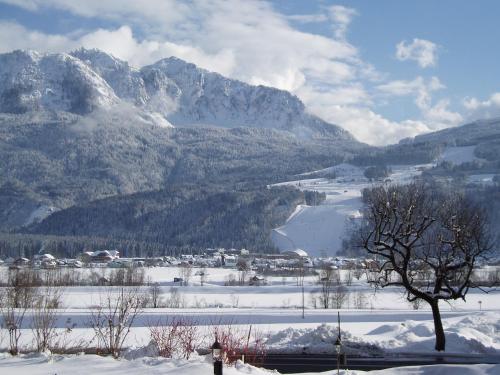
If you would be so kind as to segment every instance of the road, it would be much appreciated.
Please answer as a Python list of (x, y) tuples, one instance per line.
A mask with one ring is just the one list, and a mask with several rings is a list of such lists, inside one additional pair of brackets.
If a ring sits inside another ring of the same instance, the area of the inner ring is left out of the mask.
[[(347, 368), (353, 370), (377, 370), (394, 367), (430, 365), (441, 364), (495, 364), (500, 363), (500, 356), (470, 355), (441, 355), (440, 354), (413, 354), (397, 355), (375, 358), (347, 358), (347, 366), (341, 366), (341, 368)], [(320, 354), (315, 355), (311, 354), (306, 355), (294, 354), (268, 354), (262, 367), (272, 370), (275, 369), (284, 374), (289, 374), (305, 372), (319, 372), (337, 369), (337, 361), (335, 356)]]

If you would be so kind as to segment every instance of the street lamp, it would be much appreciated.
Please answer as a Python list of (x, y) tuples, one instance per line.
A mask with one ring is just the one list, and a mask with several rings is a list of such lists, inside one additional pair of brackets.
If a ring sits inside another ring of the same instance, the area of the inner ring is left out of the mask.
[(211, 348), (212, 350), (212, 357), (214, 368), (214, 375), (222, 375), (223, 373), (223, 352), (221, 344), (218, 342), (217, 337)]
[(340, 336), (338, 336), (334, 344), (337, 355), (337, 374), (341, 373), (340, 372), (340, 356), (342, 344), (341, 341)]
[(341, 335), (340, 324), (340, 312), (338, 312), (338, 333), (337, 338), (334, 344), (337, 356), (337, 375), (341, 374), (340, 373), (340, 357), (342, 349)]

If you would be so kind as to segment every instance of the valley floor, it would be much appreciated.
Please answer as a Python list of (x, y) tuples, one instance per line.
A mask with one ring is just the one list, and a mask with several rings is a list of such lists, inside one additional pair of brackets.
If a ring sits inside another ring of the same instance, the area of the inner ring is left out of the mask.
[[(431, 311), (424, 305), (415, 311), (405, 300), (400, 290), (392, 289), (372, 290), (363, 279), (354, 279), (348, 288), (348, 297), (343, 308), (339, 310), (314, 308), (310, 299), (317, 292), (316, 277), (310, 276), (305, 278), (305, 313), (303, 319), (301, 306), (302, 294), (294, 278), (268, 277), (266, 286), (224, 286), (228, 276), (237, 271), (229, 269), (208, 269), (208, 276), (203, 286), (193, 277), (189, 286), (176, 286), (172, 280), (180, 270), (175, 267), (146, 269), (150, 282), (159, 282), (162, 301), (169, 300), (175, 288), (183, 301), (179, 308), (145, 308), (137, 318), (125, 343), (128, 350), (125, 359), (115, 360), (88, 355), (74, 356), (24, 355), (18, 358), (3, 354), (0, 360), (0, 374), (79, 374), (83, 363), (94, 374), (130, 374), (145, 371), (152, 374), (160, 373), (193, 374), (211, 373), (209, 367), (201, 357), (188, 362), (145, 357), (148, 353), (144, 349), (150, 342), (150, 326), (181, 317), (199, 326), (198, 348), (207, 348), (212, 344), (214, 326), (231, 326), (244, 332), (258, 332), (269, 352), (288, 353), (333, 353), (333, 346), (337, 333), (337, 311), (340, 311), (342, 336), (347, 355), (362, 356), (384, 353), (433, 353), (434, 333)], [(500, 291), (491, 290), (488, 294), (477, 291), (470, 292), (467, 300), (441, 306), (447, 341), (447, 353), (474, 353), (480, 356), (500, 356)], [(58, 310), (57, 328), (62, 336), (71, 327), (67, 340), (71, 344), (83, 344), (93, 347), (93, 332), (89, 325), (91, 314), (104, 298), (117, 292), (117, 287), (82, 287), (66, 287), (63, 293), (63, 307)], [(33, 347), (33, 334), (30, 328), (31, 311), (27, 311), (22, 332), (21, 346), (25, 351)], [(265, 372), (242, 365), (228, 370), (226, 374), (264, 374)], [(416, 370), (384, 372), (384, 374), (416, 373), (423, 374), (444, 374), (446, 370), (436, 367), (433, 373)], [(495, 374), (499, 367), (475, 366), (473, 374)], [(7, 337), (4, 329), (1, 349), (7, 350)], [(91, 272), (87, 268), (75, 272)], [(349, 277), (343, 270), (342, 278)]]

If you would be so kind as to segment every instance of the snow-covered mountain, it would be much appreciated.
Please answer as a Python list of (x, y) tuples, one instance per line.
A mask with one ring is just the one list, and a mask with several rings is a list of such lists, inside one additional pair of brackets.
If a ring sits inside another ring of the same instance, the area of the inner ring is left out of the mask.
[(57, 54), (43, 54), (33, 51), (16, 51), (6, 54), (0, 54), (0, 112), (13, 113), (17, 114), (44, 109), (48, 110), (72, 112), (78, 114), (87, 114), (98, 108), (105, 108), (117, 103), (119, 99), (113, 90), (104, 79), (86, 64), (77, 58), (65, 53)]
[(97, 109), (108, 108), (122, 101), (130, 103), (143, 111), (162, 116), (174, 125), (181, 126), (206, 125), (231, 128), (242, 127), (270, 128), (291, 132), (300, 139), (325, 138), (340, 140), (354, 140), (348, 132), (315, 116), (308, 114), (302, 102), (295, 96), (285, 91), (263, 86), (254, 86), (207, 71), (174, 57), (167, 58), (140, 69), (133, 68), (127, 63), (101, 51), (81, 49), (70, 53), (44, 54), (33, 51), (16, 51), (0, 55), (0, 112), (16, 114), (40, 110), (63, 111), (85, 115)]

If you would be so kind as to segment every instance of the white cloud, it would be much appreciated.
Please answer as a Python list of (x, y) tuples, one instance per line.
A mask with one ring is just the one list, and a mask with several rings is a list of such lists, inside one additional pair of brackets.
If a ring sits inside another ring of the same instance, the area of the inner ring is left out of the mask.
[(40, 49), (43, 51), (64, 51), (73, 48), (77, 45), (67, 37), (60, 35), (49, 35), (28, 29), (14, 22), (6, 22), (0, 21), (0, 34), (2, 38), (0, 42), (0, 52), (9, 52), (16, 49)]
[[(81, 17), (92, 17), (112, 22), (104, 29), (78, 31), (68, 35), (52, 35), (30, 30), (14, 22), (0, 22), (0, 51), (5, 52), (13, 49), (26, 48), (59, 52), (72, 50), (81, 46), (101, 49), (136, 66), (142, 66), (173, 55), (212, 71), (253, 84), (262, 84), (291, 91), (302, 99), (310, 111), (349, 130), (362, 141), (373, 144), (387, 144), (403, 138), (455, 123), (459, 116), (449, 110), (449, 104), (445, 99), (433, 104), (432, 93), (445, 88), (438, 78), (385, 82), (385, 76), (360, 57), (358, 49), (346, 40), (347, 29), (357, 13), (354, 9), (337, 5), (322, 8), (323, 14), (285, 16), (275, 11), (266, 1), (225, 0), (193, 0), (188, 2), (172, 0), (150, 0), (142, 3), (132, 0), (90, 0), (78, 2), (63, 0), (0, 0), (33, 11), (57, 8)], [(388, 98), (410, 94), (422, 113), (422, 120), (391, 121), (376, 113), (376, 101), (381, 96)], [(332, 22), (333, 36), (327, 37), (298, 30), (293, 27), (294, 23), (325, 22)], [(422, 42), (416, 39), (412, 44), (403, 44), (409, 59), (416, 59), (424, 65), (430, 64), (429, 57), (417, 57), (410, 45)], [(435, 50), (431, 60), (435, 63)], [(373, 91), (373, 83), (379, 84)]]
[(413, 96), (415, 104), (419, 109), (429, 129), (434, 130), (438, 130), (446, 127), (455, 126), (462, 122), (463, 118), (459, 113), (449, 110), (450, 103), (448, 99), (442, 99), (433, 105), (433, 93), (444, 89), (447, 87), (435, 76), (427, 80), (420, 76), (411, 81), (399, 80), (393, 81), (377, 86), (377, 88), (383, 95), (398, 96)]
[(94, 17), (101, 19), (111, 20), (120, 22), (126, 20), (128, 24), (137, 24), (149, 31), (154, 31), (158, 32), (169, 28), (173, 26), (177, 23), (189, 19), (190, 9), (186, 2), (174, 0), (149, 0), (145, 1), (127, 0), (89, 0), (79, 1), (57, 0), (0, 0), (2, 2), (21, 7), (33, 11), (54, 8), (67, 11), (80, 16), (89, 18)]
[(341, 39), (345, 38), (348, 27), (352, 21), (353, 18), (358, 14), (356, 10), (352, 8), (347, 7), (340, 5), (333, 5), (328, 8), (328, 13), (330, 18), (333, 22), (334, 33), (337, 38)]
[(436, 65), (438, 58), (437, 54), (438, 50), (438, 46), (434, 43), (430, 41), (422, 39), (415, 38), (411, 43), (407, 43), (406, 41), (402, 41), (396, 45), (396, 58), (401, 61), (412, 60), (416, 61), (420, 67), (424, 68)]
[[(364, 66), (358, 55), (357, 49), (344, 40), (338, 40), (296, 30), (289, 23), (285, 16), (275, 12), (268, 3), (256, 1), (225, 1), (219, 0), (184, 2), (153, 0), (142, 6), (139, 2), (124, 0), (69, 2), (61, 0), (9, 0), (30, 9), (36, 8), (53, 7), (67, 10), (77, 15), (122, 21), (124, 26), (114, 30), (100, 29), (81, 36), (77, 40), (59, 36), (71, 48), (79, 42), (88, 47), (96, 47), (139, 65), (150, 63), (160, 58), (175, 55), (195, 63), (200, 66), (254, 84), (264, 84), (293, 91), (310, 81), (320, 81), (326, 84), (339, 84), (356, 78)], [(142, 24), (149, 24), (148, 28), (156, 30), (159, 34), (140, 40), (132, 34), (132, 26), (127, 26), (133, 13), (135, 20), (142, 16)], [(60, 46), (46, 46), (42, 43), (35, 44), (17, 38), (16, 48), (41, 48), (61, 51)], [(5, 51), (5, 45), (11, 46), (8, 33), (2, 36), (1, 48)], [(171, 12), (177, 16), (167, 17)], [(53, 36), (45, 35), (46, 40)], [(164, 5), (154, 7), (156, 3)], [(29, 34), (34, 32), (26, 30)]]
[(435, 91), (446, 88), (445, 87), (436, 76), (432, 77), (427, 82), (420, 76), (419, 76), (412, 81), (400, 80), (390, 81), (390, 82), (377, 86), (378, 90), (384, 93), (396, 96), (402, 96), (409, 95), (425, 91), (426, 92)]
[(317, 23), (324, 22), (328, 20), (328, 17), (324, 14), (298, 14), (294, 15), (291, 15), (287, 16), (287, 19), (301, 23)]
[(419, 134), (431, 131), (425, 122), (409, 120), (400, 122), (391, 121), (376, 113), (369, 108), (355, 106), (333, 105), (326, 105), (322, 106), (312, 102), (310, 106), (312, 112), (333, 123), (340, 125), (352, 133), (358, 140), (374, 145), (385, 145), (398, 142), (401, 138), (413, 137)]
[(462, 103), (467, 111), (467, 118), (470, 120), (474, 120), (484, 118), (489, 118), (500, 117), (500, 92), (495, 92), (487, 99), (482, 101), (474, 97), (470, 98), (465, 98)]

